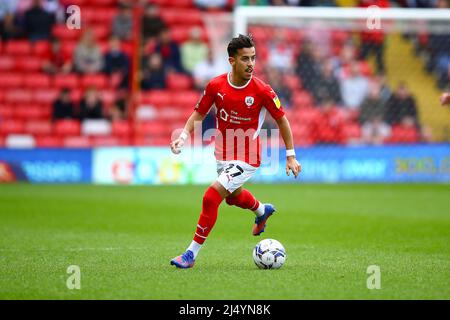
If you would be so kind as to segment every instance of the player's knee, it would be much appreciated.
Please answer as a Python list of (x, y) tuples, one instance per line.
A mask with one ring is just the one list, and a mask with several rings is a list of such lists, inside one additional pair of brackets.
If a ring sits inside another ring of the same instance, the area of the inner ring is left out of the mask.
[(233, 206), (236, 202), (236, 201), (235, 197), (232, 197), (230, 196), (226, 198), (226, 203), (231, 206)]
[(209, 207), (218, 206), (222, 200), (222, 199), (219, 194), (216, 190), (210, 187), (205, 193), (203, 197), (203, 206)]

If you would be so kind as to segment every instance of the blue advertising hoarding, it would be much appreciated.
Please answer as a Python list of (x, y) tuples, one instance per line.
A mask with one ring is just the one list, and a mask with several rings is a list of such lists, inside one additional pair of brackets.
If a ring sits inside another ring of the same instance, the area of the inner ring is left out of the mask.
[[(216, 174), (216, 166), (212, 146), (194, 149), (187, 148), (179, 155), (173, 155), (168, 148), (149, 147), (145, 148), (122, 147), (117, 148), (75, 149), (0, 149), (0, 182), (28, 181), (32, 183), (76, 183), (161, 185), (166, 184), (208, 184), (215, 180)], [(450, 144), (433, 145), (386, 146), (374, 147), (348, 147), (328, 146), (296, 149), (297, 157), (303, 169), (298, 180), (285, 175), (285, 151), (276, 149), (270, 150), (269, 156), (264, 156), (261, 166), (251, 181), (257, 183), (346, 183), (359, 182), (366, 183), (427, 182), (450, 183)]]
[[(340, 147), (326, 146), (300, 149), (296, 150), (297, 157), (302, 166), (301, 181), (306, 182), (328, 183), (367, 182), (365, 183), (396, 182), (450, 182), (450, 144), (440, 145), (388, 146), (372, 147)], [(280, 165), (277, 171), (269, 170), (263, 165), (252, 180), (256, 182), (288, 182), (293, 180), (285, 175), (285, 165), (284, 152), (280, 152)]]
[(92, 149), (0, 149), (0, 181), (6, 182), (23, 181), (27, 181), (33, 183), (90, 183), (92, 180), (91, 174), (92, 162)]

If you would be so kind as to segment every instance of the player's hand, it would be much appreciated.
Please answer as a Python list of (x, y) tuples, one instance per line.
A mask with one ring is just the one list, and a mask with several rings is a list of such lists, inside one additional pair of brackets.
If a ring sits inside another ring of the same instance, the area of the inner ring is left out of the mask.
[(287, 157), (286, 166), (286, 172), (287, 176), (290, 176), (290, 172), (291, 170), (293, 174), (296, 179), (299, 173), (300, 173), (302, 169), (301, 166), (294, 156), (289, 156)]
[(171, 151), (175, 154), (179, 154), (181, 153), (181, 149), (183, 146), (186, 140), (181, 137), (180, 137), (175, 140), (171, 142), (170, 147), (171, 147)]
[(443, 93), (440, 98), (441, 105), (445, 105), (450, 103), (450, 93)]

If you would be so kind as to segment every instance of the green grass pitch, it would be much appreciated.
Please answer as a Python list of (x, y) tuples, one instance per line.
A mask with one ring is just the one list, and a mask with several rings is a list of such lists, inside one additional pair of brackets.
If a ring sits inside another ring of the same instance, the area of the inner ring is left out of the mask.
[[(254, 217), (251, 212), (221, 204), (216, 226), (199, 255), (194, 269), (178, 270), (168, 264), (171, 258), (183, 252), (191, 241), (200, 210), (204, 186), (118, 187), (101, 186), (35, 185), (0, 185), (0, 299), (450, 299), (450, 185), (246, 185), (262, 201), (275, 203), (278, 211), (269, 221), (266, 232), (260, 237), (252, 237), (251, 232)], [(285, 245), (287, 253), (286, 264), (279, 270), (258, 270), (252, 261), (252, 248), (262, 238), (275, 238)], [(69, 290), (66, 285), (68, 265), (79, 265), (81, 273), (81, 289)], [(369, 275), (366, 268), (371, 265), (379, 265), (381, 273), (381, 289), (369, 290), (366, 285)]]

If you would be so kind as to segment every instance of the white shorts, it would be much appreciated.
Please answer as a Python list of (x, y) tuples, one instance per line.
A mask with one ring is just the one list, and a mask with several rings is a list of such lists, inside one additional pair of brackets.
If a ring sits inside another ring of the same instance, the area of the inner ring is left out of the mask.
[(217, 170), (218, 176), (217, 180), (225, 189), (231, 193), (240, 187), (253, 176), (257, 169), (257, 167), (254, 167), (242, 161), (236, 160), (227, 161), (223, 161), (217, 160)]

